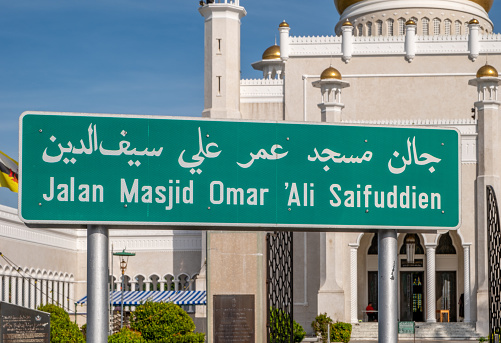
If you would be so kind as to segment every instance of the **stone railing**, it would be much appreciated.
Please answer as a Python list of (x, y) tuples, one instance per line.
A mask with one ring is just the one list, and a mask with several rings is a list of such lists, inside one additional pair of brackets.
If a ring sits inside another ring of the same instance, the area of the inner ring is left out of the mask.
[(0, 266), (0, 300), (10, 303), (34, 309), (41, 305), (50, 304), (55, 304), (62, 307), (68, 312), (72, 312), (73, 304), (77, 301), (74, 298), (74, 279), (72, 274), (31, 268), (14, 268), (10, 266)]

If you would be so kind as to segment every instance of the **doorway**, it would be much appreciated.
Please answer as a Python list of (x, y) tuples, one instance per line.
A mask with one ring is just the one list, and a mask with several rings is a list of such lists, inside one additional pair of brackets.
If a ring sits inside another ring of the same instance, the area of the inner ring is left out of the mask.
[(456, 271), (440, 271), (436, 273), (436, 288), (437, 306), (437, 310), (447, 310), (450, 317), (447, 321), (454, 322), (458, 320), (456, 315), (457, 311), (456, 303), (457, 305), (456, 286)]
[(409, 321), (424, 322), (424, 272), (401, 272), (400, 276), (401, 278), (400, 301), (400, 321)]

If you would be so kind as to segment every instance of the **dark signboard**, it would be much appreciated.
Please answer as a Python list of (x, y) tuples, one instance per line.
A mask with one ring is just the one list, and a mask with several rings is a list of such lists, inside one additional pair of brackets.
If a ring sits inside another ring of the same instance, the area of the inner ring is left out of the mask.
[(417, 259), (413, 262), (412, 263), (407, 261), (406, 259), (402, 259), (401, 262), (401, 267), (423, 267), (423, 259)]
[(4, 302), (0, 302), (0, 343), (50, 343), (50, 314), (45, 312), (34, 310)]
[(254, 295), (213, 295), (214, 307), (214, 343), (255, 343), (255, 314)]

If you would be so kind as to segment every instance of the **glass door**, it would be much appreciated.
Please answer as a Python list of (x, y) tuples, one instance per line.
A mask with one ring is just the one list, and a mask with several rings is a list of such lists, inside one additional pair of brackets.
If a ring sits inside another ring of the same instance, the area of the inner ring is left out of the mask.
[(456, 313), (457, 309), (456, 284), (456, 271), (441, 271), (436, 273), (436, 288), (437, 306), (437, 310), (448, 310), (449, 318), (448, 318), (451, 323), (457, 321), (457, 317)]
[(424, 321), (424, 286), (423, 282), (424, 278), (424, 272), (401, 272), (400, 279), (401, 277), (400, 302), (400, 321), (415, 321), (420, 322)]

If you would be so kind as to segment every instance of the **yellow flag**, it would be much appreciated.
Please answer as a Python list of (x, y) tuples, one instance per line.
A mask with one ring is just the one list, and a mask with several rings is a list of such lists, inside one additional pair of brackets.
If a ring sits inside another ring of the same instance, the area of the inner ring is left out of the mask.
[(0, 187), (7, 187), (12, 191), (18, 193), (18, 162), (14, 160), (7, 155), (0, 151)]

